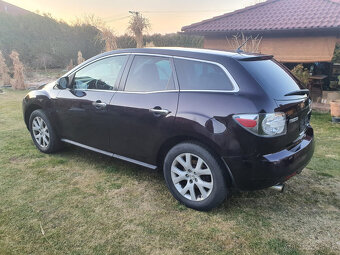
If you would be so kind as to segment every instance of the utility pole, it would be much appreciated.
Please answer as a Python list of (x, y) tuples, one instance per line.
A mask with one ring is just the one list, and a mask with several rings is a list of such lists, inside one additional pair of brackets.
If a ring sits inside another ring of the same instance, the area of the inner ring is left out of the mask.
[(140, 13), (141, 12), (135, 11), (129, 11), (130, 14), (138, 16)]

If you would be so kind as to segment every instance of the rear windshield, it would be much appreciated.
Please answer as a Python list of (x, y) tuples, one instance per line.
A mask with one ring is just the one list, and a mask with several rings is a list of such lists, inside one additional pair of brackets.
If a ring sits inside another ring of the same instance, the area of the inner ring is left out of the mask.
[(294, 77), (288, 71), (284, 69), (272, 60), (261, 60), (259, 61), (240, 61), (241, 65), (245, 68), (270, 96), (271, 96), (275, 99), (283, 99), (287, 93), (301, 89)]

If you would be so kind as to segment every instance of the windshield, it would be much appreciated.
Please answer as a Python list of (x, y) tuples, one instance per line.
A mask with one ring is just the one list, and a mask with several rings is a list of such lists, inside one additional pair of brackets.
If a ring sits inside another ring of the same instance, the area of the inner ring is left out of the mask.
[(283, 68), (274, 61), (272, 60), (260, 60), (258, 61), (240, 61), (241, 64), (252, 76), (262, 87), (267, 93), (275, 99), (292, 99), (294, 98), (285, 96), (286, 94), (293, 91), (300, 90), (301, 88), (297, 81), (291, 73)]

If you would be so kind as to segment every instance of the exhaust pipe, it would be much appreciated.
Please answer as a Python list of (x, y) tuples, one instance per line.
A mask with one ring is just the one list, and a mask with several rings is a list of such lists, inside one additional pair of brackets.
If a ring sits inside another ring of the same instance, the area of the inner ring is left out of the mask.
[(279, 193), (283, 193), (284, 192), (285, 184), (283, 183), (279, 184), (269, 187), (272, 189), (281, 192)]

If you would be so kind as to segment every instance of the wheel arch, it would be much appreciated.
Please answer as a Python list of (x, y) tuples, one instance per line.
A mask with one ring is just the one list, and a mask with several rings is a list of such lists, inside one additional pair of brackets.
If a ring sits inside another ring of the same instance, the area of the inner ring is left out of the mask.
[(180, 143), (187, 142), (189, 142), (194, 143), (203, 147), (209, 151), (217, 160), (221, 167), (222, 167), (226, 170), (224, 171), (227, 183), (231, 186), (235, 184), (233, 176), (226, 162), (219, 156), (217, 146), (212, 145), (211, 142), (205, 141), (207, 140), (197, 138), (197, 137), (186, 135), (178, 135), (180, 136), (175, 136), (170, 138), (163, 143), (160, 148), (158, 152), (157, 159), (157, 167), (163, 171), (163, 163), (166, 155), (169, 150), (176, 145)]
[(33, 104), (29, 105), (25, 111), (24, 115), (24, 119), (27, 129), (29, 129), (29, 120), (31, 115), (33, 111), (40, 109), (42, 109), (42, 106), (38, 105), (39, 104), (31, 103)]

